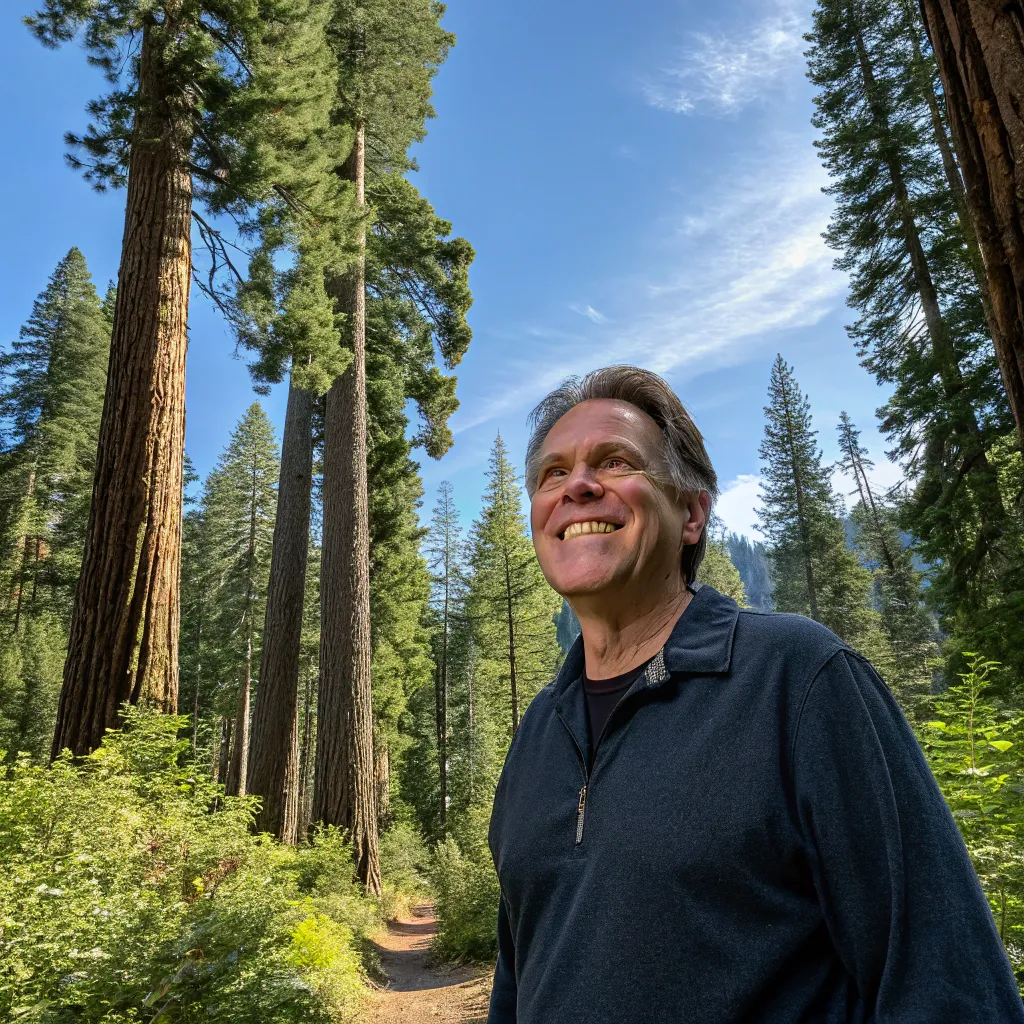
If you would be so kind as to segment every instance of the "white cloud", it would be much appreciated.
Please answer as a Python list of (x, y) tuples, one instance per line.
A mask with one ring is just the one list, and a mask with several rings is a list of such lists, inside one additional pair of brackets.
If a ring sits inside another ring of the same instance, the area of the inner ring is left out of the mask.
[(743, 535), (755, 540), (765, 539), (758, 529), (758, 522), (755, 510), (760, 503), (760, 475), (742, 474), (724, 486), (718, 502), (715, 507), (715, 512), (728, 531)]
[(834, 255), (821, 236), (829, 218), (830, 202), (820, 191), (828, 179), (806, 138), (775, 137), (772, 151), (755, 159), (703, 201), (700, 210), (676, 210), (674, 230), (670, 220), (667, 226), (671, 251), (664, 264), (675, 269), (642, 283), (643, 297), (633, 305), (643, 311), (616, 334), (615, 345), (648, 367), (662, 373), (685, 367), (695, 371), (738, 362), (752, 346), (772, 333), (815, 324), (839, 304), (846, 287), (846, 277), (832, 269)]
[(606, 322), (608, 318), (602, 313), (590, 305), (571, 304), (569, 308), (574, 312), (589, 319), (591, 322), (599, 324)]
[(685, 369), (688, 376), (739, 363), (778, 333), (815, 324), (841, 303), (847, 278), (832, 268), (834, 254), (821, 239), (832, 205), (820, 190), (828, 180), (807, 137), (775, 134), (762, 151), (747, 158), (730, 177), (695, 197), (690, 193), (649, 230), (647, 270), (624, 280), (602, 283), (605, 292), (617, 301), (607, 314), (582, 304), (575, 311), (591, 322), (579, 331), (537, 327), (512, 329), (502, 343), (508, 354), (494, 370), (490, 385), (459, 411), (453, 425), (458, 433), (535, 402), (566, 376), (616, 362), (633, 362), (665, 375)]
[(680, 50), (676, 62), (663, 70), (657, 80), (647, 83), (644, 90), (648, 102), (657, 107), (677, 113), (688, 114), (703, 110), (719, 113), (732, 113), (763, 97), (766, 90), (788, 75), (803, 73), (803, 34), (807, 26), (806, 4), (793, 0), (777, 0), (771, 13), (744, 33), (693, 33), (690, 44)]

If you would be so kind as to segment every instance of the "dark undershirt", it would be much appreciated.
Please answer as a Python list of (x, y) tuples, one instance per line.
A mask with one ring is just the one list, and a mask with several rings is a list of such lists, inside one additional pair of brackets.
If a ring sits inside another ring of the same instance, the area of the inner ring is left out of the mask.
[(592, 763), (602, 733), (607, 721), (619, 700), (646, 667), (647, 662), (618, 676), (606, 679), (591, 680), (584, 675), (583, 683), (587, 706), (590, 728), (590, 759)]

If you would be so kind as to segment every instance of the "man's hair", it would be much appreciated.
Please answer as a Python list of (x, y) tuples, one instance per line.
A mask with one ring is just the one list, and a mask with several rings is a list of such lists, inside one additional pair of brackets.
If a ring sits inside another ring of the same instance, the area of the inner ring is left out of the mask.
[[(664, 440), (662, 471), (650, 474), (662, 485), (675, 490), (678, 496), (703, 492), (709, 495), (709, 510), (718, 496), (717, 476), (708, 456), (701, 434), (675, 392), (661, 377), (649, 371), (629, 365), (617, 365), (594, 370), (582, 377), (570, 377), (541, 401), (528, 418), (531, 432), (526, 455), (526, 487), (531, 500), (537, 485), (537, 460), (545, 438), (558, 420), (578, 404), (593, 399), (619, 400), (635, 406), (650, 416), (661, 430)], [(698, 542), (684, 548), (681, 567), (687, 583), (694, 581), (707, 547), (707, 523)]]

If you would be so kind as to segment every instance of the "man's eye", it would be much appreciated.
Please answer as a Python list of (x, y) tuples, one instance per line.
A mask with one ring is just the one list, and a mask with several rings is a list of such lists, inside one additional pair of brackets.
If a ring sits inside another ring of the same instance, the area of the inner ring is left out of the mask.
[(628, 468), (628, 464), (622, 458), (609, 458), (604, 461), (603, 466), (610, 469), (623, 469)]

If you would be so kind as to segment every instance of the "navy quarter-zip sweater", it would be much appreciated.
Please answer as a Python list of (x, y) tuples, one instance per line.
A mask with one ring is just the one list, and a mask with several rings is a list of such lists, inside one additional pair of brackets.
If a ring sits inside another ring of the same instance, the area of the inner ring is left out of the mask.
[(501, 885), (498, 958), (488, 1024), (1023, 1024), (1024, 1010), (992, 916), (958, 831), (912, 732), (887, 688), (869, 664), (824, 627), (802, 616), (748, 612), (710, 587), (694, 584), (695, 593), (665, 645), (614, 708), (588, 774), (588, 720), (581, 684), (584, 664), (580, 638), (556, 678), (529, 704), (510, 747), (495, 795), (488, 840)]

